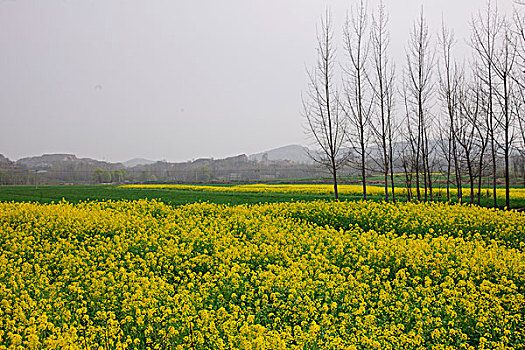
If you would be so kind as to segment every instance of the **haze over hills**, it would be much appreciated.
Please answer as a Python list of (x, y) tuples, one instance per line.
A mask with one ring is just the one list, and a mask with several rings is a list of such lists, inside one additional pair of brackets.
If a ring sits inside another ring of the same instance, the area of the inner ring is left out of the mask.
[(97, 160), (89, 158), (77, 158), (77, 156), (73, 154), (46, 154), (39, 156), (27, 157), (17, 160), (16, 163), (18, 165), (24, 166), (30, 169), (40, 170), (47, 169), (53, 166), (57, 163), (78, 164), (86, 164), (94, 166), (98, 166), (103, 167), (108, 165), (112, 165), (112, 167), (120, 167), (124, 166), (120, 163), (111, 163)]
[(124, 165), (124, 166), (129, 168), (134, 167), (140, 165), (149, 165), (154, 163), (157, 161), (154, 161), (142, 158), (134, 158), (132, 159), (121, 163)]
[[(102, 161), (90, 158), (79, 158), (73, 154), (63, 153), (65, 154), (45, 154), (38, 156), (25, 157), (13, 162), (19, 165), (23, 165), (29, 169), (46, 169), (58, 162), (71, 163), (84, 163), (103, 166), (111, 164), (122, 167), (131, 168), (137, 166), (150, 165), (158, 162), (157, 161), (141, 158), (134, 158), (123, 162), (117, 163)], [(312, 162), (307, 153), (308, 149), (300, 145), (288, 145), (250, 155), (247, 158), (252, 161), (290, 161), (296, 163), (311, 164)], [(1, 155), (2, 159), (8, 160), (9, 159)]]
[(64, 153), (58, 154), (45, 154), (40, 156), (26, 157), (13, 162), (0, 154), (0, 184), (30, 184), (35, 181), (38, 173), (38, 184), (118, 183), (128, 182), (195, 182), (261, 180), (288, 179), (318, 177), (323, 176), (323, 169), (320, 169), (309, 160), (306, 147), (298, 145), (289, 145), (251, 155), (241, 154), (221, 159), (205, 158), (175, 163), (164, 161), (156, 161), (140, 158), (135, 158), (125, 162), (113, 163), (87, 158), (80, 158), (73, 154)]
[[(300, 145), (287, 145), (262, 152), (249, 155), (248, 159), (252, 161), (289, 161), (302, 164), (311, 164), (313, 163), (311, 159), (308, 155), (308, 148)], [(132, 167), (140, 165), (149, 165), (157, 162), (142, 158), (135, 158), (121, 163), (127, 167)]]
[[(46, 154), (39, 156), (22, 158), (17, 161), (12, 161), (0, 154), (0, 185), (27, 185), (35, 183), (42, 184), (90, 184), (113, 183), (198, 183), (252, 181), (284, 182), (327, 178), (328, 170), (312, 162), (308, 157), (306, 147), (298, 145), (289, 145), (250, 155), (242, 154), (221, 159), (203, 158), (175, 163), (137, 158), (121, 163), (112, 163), (86, 158), (79, 158), (73, 154)], [(438, 141), (430, 141), (435, 172), (442, 171), (446, 165), (442, 147)], [(405, 171), (403, 163), (403, 151), (408, 145), (402, 142), (394, 144), (394, 173)], [(372, 167), (380, 168), (381, 152), (377, 146), (371, 146), (368, 150), (368, 160)], [(353, 163), (349, 162), (340, 171), (341, 176), (356, 176), (355, 158)]]
[[(246, 158), (247, 161), (267, 164), (273, 162), (289, 162), (298, 165), (310, 165), (315, 164), (308, 154), (309, 149), (303, 145), (292, 144), (249, 155), (241, 154), (220, 159), (208, 158), (202, 158), (180, 162), (155, 161), (143, 158), (135, 158), (122, 162), (115, 163), (88, 158), (78, 158), (76, 155), (67, 153), (53, 154), (44, 154), (39, 156), (25, 157), (18, 160), (14, 161), (0, 154), (0, 164), (11, 164), (35, 170), (44, 170), (55, 166), (60, 163), (63, 166), (83, 166), (98, 167), (109, 170), (151, 167), (157, 164), (209, 164), (215, 162), (220, 162), (241, 156)], [(377, 146), (371, 145), (368, 150), (367, 154), (370, 159), (381, 159), (380, 151)], [(444, 157), (442, 149), (439, 146), (439, 141), (431, 141), (432, 149), (434, 149), (435, 157), (440, 158)], [(401, 151), (408, 146), (403, 142), (396, 142), (395, 147), (395, 151), (396, 159), (401, 157)], [(350, 149), (345, 149), (341, 152), (350, 152)]]
[(308, 155), (308, 148), (300, 145), (289, 145), (277, 148), (263, 152), (250, 155), (249, 158), (251, 160), (261, 161), (265, 160), (270, 161), (286, 161), (286, 160), (298, 163), (310, 164), (313, 163), (311, 159)]

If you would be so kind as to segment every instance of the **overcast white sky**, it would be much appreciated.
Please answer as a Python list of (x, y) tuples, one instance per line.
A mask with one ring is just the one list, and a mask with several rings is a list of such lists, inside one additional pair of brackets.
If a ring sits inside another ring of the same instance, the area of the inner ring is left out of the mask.
[[(307, 144), (301, 112), (301, 92), (306, 86), (305, 68), (315, 64), (316, 26), (326, 7), (330, 6), (338, 32), (343, 22), (345, 11), (357, 2), (348, 0), (225, 0), (219, 1), (137, 0), (0, 0), (0, 153), (12, 159), (47, 153), (68, 153), (110, 161), (124, 161), (138, 156), (154, 160), (182, 161), (202, 157), (220, 158), (243, 153), (254, 153), (289, 144)], [(466, 52), (464, 41), (469, 35), (469, 22), (472, 14), (486, 5), (485, 0), (384, 0), (391, 17), (392, 53), (400, 72), (408, 33), (423, 4), (431, 32), (437, 32), (442, 16), (459, 38), (458, 52)], [(499, 9), (510, 12), (513, 0), (499, 0)]]

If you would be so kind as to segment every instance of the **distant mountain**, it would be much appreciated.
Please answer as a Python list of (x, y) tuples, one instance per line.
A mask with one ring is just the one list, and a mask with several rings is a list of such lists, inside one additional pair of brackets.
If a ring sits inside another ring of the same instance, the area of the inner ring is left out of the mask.
[(11, 164), (12, 162), (6, 157), (2, 154), (0, 154), (0, 164)]
[(43, 154), (45, 155), (22, 158), (16, 161), (17, 164), (25, 166), (30, 169), (46, 169), (52, 167), (55, 163), (63, 161), (75, 161), (79, 159), (73, 154)]
[(308, 155), (308, 150), (306, 147), (299, 145), (288, 145), (263, 152), (255, 154), (249, 156), (249, 159), (261, 162), (262, 161), (292, 161), (296, 163), (302, 163), (311, 164), (312, 162), (311, 158)]
[(100, 167), (120, 167), (123, 165), (119, 163), (110, 163), (89, 158), (78, 158), (73, 154), (43, 154), (45, 155), (22, 158), (16, 161), (16, 164), (19, 165), (24, 166), (29, 169), (36, 169), (40, 170), (49, 169), (58, 164), (83, 164)]
[(139, 158), (134, 158), (132, 159), (122, 163), (124, 166), (129, 168), (134, 167), (140, 165), (148, 165), (156, 163), (155, 161), (147, 160), (149, 159)]

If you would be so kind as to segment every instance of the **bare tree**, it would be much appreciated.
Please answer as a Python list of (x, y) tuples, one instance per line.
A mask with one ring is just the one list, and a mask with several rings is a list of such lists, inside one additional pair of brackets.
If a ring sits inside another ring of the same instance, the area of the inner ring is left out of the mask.
[(382, 1), (381, 1), (378, 8), (377, 15), (372, 15), (371, 36), (371, 45), (373, 64), (373, 74), (370, 75), (370, 85), (374, 94), (377, 112), (374, 114), (378, 117), (370, 124), (376, 138), (378, 149), (381, 150), (381, 161), (379, 165), (383, 172), (384, 176), (385, 200), (387, 203), (389, 199), (388, 187), (389, 185), (389, 173), (392, 192), (392, 199), (395, 203), (395, 188), (393, 170), (393, 144), (394, 124), (393, 117), (394, 99), (395, 69), (388, 56), (388, 51), (390, 40), (389, 33), (387, 28), (389, 19)]
[(366, 179), (367, 165), (367, 156), (369, 133), (369, 125), (372, 107), (372, 97), (370, 96), (367, 67), (368, 56), (369, 52), (368, 39), (368, 20), (367, 10), (363, 1), (361, 1), (356, 9), (352, 9), (350, 17), (348, 15), (343, 29), (344, 45), (348, 60), (348, 64), (343, 65), (345, 92), (345, 96), (342, 107), (349, 123), (348, 134), (348, 140), (351, 146), (352, 150), (358, 157), (357, 164), (361, 174), (361, 180), (363, 188), (363, 200), (367, 199)]
[[(513, 76), (517, 54), (516, 50), (517, 44), (516, 36), (512, 29), (510, 24), (506, 17), (501, 17), (496, 8), (491, 8), (490, 1), (484, 19), (480, 13), (473, 25), (473, 46), (484, 64), (485, 80), (489, 87), (490, 97), (489, 102), (490, 106), (489, 131), (493, 162), (493, 184), (494, 206), (497, 207), (496, 194), (497, 147), (503, 149), (504, 159), (505, 199), (506, 207), (510, 207), (510, 152), (513, 139), (513, 125), (514, 111), (512, 107), (512, 91), (515, 80)], [(499, 132), (503, 134), (502, 140), (498, 140)], [(500, 106), (499, 111), (494, 108)]]
[(523, 112), (525, 105), (525, 91), (522, 89), (516, 89), (516, 97), (513, 104), (516, 116), (516, 118), (518, 121), (519, 130), (518, 134), (522, 137), (517, 140), (521, 144), (517, 148), (519, 153), (521, 157), (521, 161), (523, 185), (525, 188), (525, 113)]
[(459, 113), (457, 119), (456, 133), (455, 134), (457, 142), (460, 146), (466, 163), (469, 180), (470, 190), (470, 203), (474, 204), (474, 193), (475, 187), (474, 183), (475, 177), (474, 161), (475, 151), (476, 124), (479, 120), (480, 108), (480, 92), (476, 85), (471, 85), (463, 83), (458, 97), (459, 103)]
[(512, 93), (514, 82), (512, 78), (516, 56), (516, 41), (507, 19), (503, 17), (502, 21), (501, 40), (500, 47), (495, 57), (494, 66), (494, 71), (499, 78), (501, 83), (500, 87), (497, 91), (498, 103), (500, 105), (502, 117), (502, 126), (504, 137), (502, 148), (504, 153), (505, 200), (505, 207), (510, 208), (510, 153), (513, 140), (513, 127), (514, 111), (512, 107)]
[(462, 189), (461, 174), (458, 159), (457, 142), (456, 127), (455, 122), (457, 118), (458, 108), (458, 98), (461, 73), (457, 65), (452, 58), (452, 50), (455, 43), (454, 33), (446, 28), (443, 21), (439, 39), (441, 58), (439, 68), (439, 87), (440, 97), (446, 108), (447, 120), (447, 140), (448, 146), (446, 150), (448, 154), (446, 155), (448, 164), (447, 173), (447, 198), (450, 199), (448, 187), (451, 169), (453, 164), (456, 181), (458, 200), (462, 202)]
[[(517, 9), (514, 10), (514, 23), (516, 38), (516, 45), (515, 50), (517, 57), (516, 65), (513, 76), (513, 81), (516, 83), (517, 87), (514, 92), (514, 99), (513, 103), (515, 116), (518, 122), (518, 133), (521, 137), (517, 138), (520, 145), (516, 146), (521, 158), (521, 163), (523, 182), (525, 188), (525, 115), (523, 112), (523, 108), (525, 108), (525, 32), (525, 15)], [(524, 0), (519, 2), (515, 2), (521, 5), (525, 5)]]
[(497, 9), (492, 7), (490, 0), (484, 13), (480, 12), (472, 21), (472, 30), (471, 45), (473, 48), (480, 66), (477, 73), (479, 78), (485, 86), (486, 94), (486, 118), (485, 122), (488, 133), (491, 153), (493, 204), (494, 208), (497, 208), (497, 195), (496, 191), (497, 185), (497, 134), (501, 120), (496, 113), (494, 104), (496, 97), (496, 82), (494, 81), (495, 71), (494, 63), (496, 59), (496, 44), (498, 36), (501, 30), (501, 23)]
[[(516, 74), (513, 77), (520, 87), (521, 88), (525, 88), (525, 80), (524, 82), (525, 74), (525, 17), (522, 12), (517, 9), (516, 8), (513, 15), (514, 23), (514, 29), (516, 37), (516, 45), (515, 50), (517, 55), (519, 59), (517, 63), (520, 69), (518, 69)], [(525, 1), (523, 4), (525, 5)]]
[(422, 8), (420, 17), (416, 22), (411, 33), (406, 54), (406, 71), (405, 71), (408, 96), (408, 103), (410, 106), (411, 121), (408, 123), (413, 123), (415, 128), (416, 153), (414, 166), (416, 174), (416, 188), (418, 200), (421, 200), (420, 187), (420, 174), (423, 174), (425, 197), (427, 201), (428, 190), (430, 190), (430, 199), (433, 200), (432, 189), (432, 182), (429, 159), (431, 150), (428, 143), (431, 126), (430, 110), (432, 94), (434, 90), (434, 85), (432, 79), (434, 56), (431, 46), (430, 37)]
[[(404, 131), (403, 135), (405, 142), (401, 151), (402, 153), (402, 164), (405, 176), (405, 184), (407, 191), (408, 201), (411, 201), (414, 197), (412, 192), (413, 176), (416, 166), (416, 158), (418, 146), (416, 141), (417, 137), (414, 133), (412, 126), (411, 111), (408, 100), (407, 83), (403, 81), (401, 92), (403, 98), (405, 114), (403, 124), (406, 128)], [(420, 198), (419, 186), (416, 191), (418, 198)], [(420, 185), (418, 181), (416, 185)]]
[(446, 196), (448, 202), (451, 199), (450, 186), (452, 182), (451, 180), (453, 159), (452, 152), (452, 145), (453, 135), (447, 121), (442, 121), (438, 118), (438, 129), (447, 131), (438, 133), (438, 146), (446, 162), (445, 169), (441, 163), (440, 171), (446, 174)]
[(473, 72), (472, 81), (470, 85), (470, 91), (475, 94), (477, 107), (476, 109), (477, 113), (472, 116), (467, 115), (467, 118), (471, 118), (470, 123), (474, 125), (476, 132), (475, 137), (475, 146), (477, 150), (477, 176), (478, 180), (477, 193), (477, 204), (481, 205), (481, 196), (483, 176), (486, 165), (485, 164), (485, 157), (489, 141), (489, 130), (487, 121), (489, 116), (488, 105), (486, 99), (488, 95), (483, 88), (484, 84), (476, 73), (479, 71), (478, 64), (477, 62), (472, 62)]
[(332, 176), (333, 180), (335, 199), (339, 200), (337, 176), (338, 171), (347, 161), (348, 157), (344, 149), (344, 144), (346, 136), (346, 122), (340, 111), (337, 87), (334, 80), (336, 57), (336, 49), (333, 42), (333, 27), (330, 14), (327, 10), (324, 18), (321, 18), (320, 25), (317, 32), (317, 50), (318, 58), (317, 63), (313, 69), (308, 71), (309, 85), (303, 100), (303, 111), (308, 124), (307, 133), (315, 142), (318, 151), (310, 153), (310, 157), (317, 163), (328, 169)]

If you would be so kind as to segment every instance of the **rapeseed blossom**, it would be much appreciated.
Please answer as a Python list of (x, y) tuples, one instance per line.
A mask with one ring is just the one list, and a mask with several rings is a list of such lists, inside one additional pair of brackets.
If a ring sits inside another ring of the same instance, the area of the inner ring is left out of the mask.
[(202, 203), (173, 207), (154, 200), (43, 204), (0, 202), (0, 349), (439, 349), (525, 349), (525, 269), (524, 238), (525, 214), (458, 205), (432, 204), (405, 204), (309, 202), (230, 206)]
[[(269, 184), (252, 184), (228, 186), (190, 185), (174, 184), (136, 184), (119, 186), (120, 188), (147, 189), (173, 189), (195, 191), (222, 192), (241, 192), (264, 193), (290, 193), (325, 194), (332, 195), (334, 191), (333, 185), (321, 184), (285, 184), (281, 185)], [(338, 185), (339, 195), (350, 196), (361, 196), (363, 189), (361, 185), (342, 184)], [(367, 188), (367, 194), (374, 196), (384, 196), (385, 190), (382, 186), (369, 186)], [(525, 199), (525, 189), (521, 188), (514, 188), (510, 190), (510, 199)], [(433, 192), (436, 197), (443, 199), (447, 199), (447, 190), (444, 188), (434, 188)], [(396, 187), (395, 191), (396, 195), (407, 196), (408, 192), (407, 188), (401, 187)], [(493, 190), (481, 189), (480, 198), (491, 198)], [(505, 189), (496, 189), (496, 198), (505, 198)], [(453, 188), (449, 190), (451, 197), (457, 197), (457, 189)], [(462, 195), (467, 197), (471, 194), (469, 190), (463, 189)], [(477, 198), (478, 192), (476, 188), (473, 195)], [(412, 188), (412, 196), (414, 196), (416, 190)], [(390, 195), (393, 193), (390, 187), (388, 190)]]

